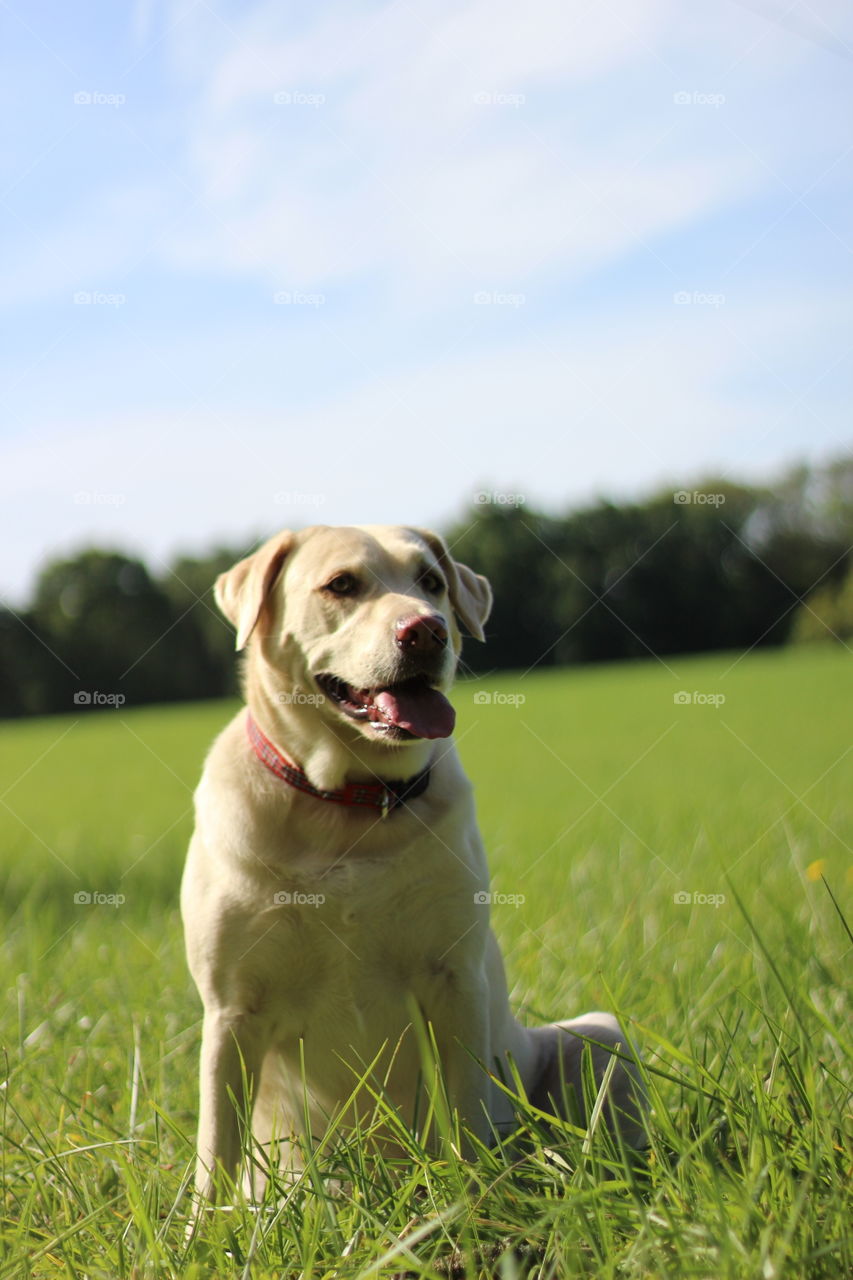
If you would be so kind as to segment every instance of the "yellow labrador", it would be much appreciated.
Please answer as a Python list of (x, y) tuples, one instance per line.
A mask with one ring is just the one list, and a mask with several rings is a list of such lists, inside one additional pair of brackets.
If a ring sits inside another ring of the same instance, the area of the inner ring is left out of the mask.
[[(512, 1128), (513, 1111), (489, 1072), (508, 1074), (512, 1059), (531, 1099), (552, 1113), (565, 1107), (564, 1089), (580, 1091), (581, 1036), (589, 1037), (599, 1079), (615, 1045), (628, 1043), (613, 1016), (598, 1013), (532, 1030), (520, 1026), (510, 1011), (502, 959), (489, 925), (488, 874), (471, 793), (453, 744), (454, 711), (447, 698), (461, 648), (459, 622), (479, 641), (492, 604), (488, 581), (452, 559), (438, 535), (410, 527), (317, 527), (276, 536), (217, 580), (216, 598), (246, 652), (246, 706), (215, 741), (196, 794), (196, 822), (180, 894), (189, 964), (203, 1001), (197, 1189), (213, 1198), (219, 1168), (235, 1176), (241, 1158), (238, 1106), (250, 1111), (257, 1144), (278, 1142), (285, 1161), (298, 1159), (288, 1140), (310, 1128), (318, 1136), (344, 1108), (348, 1122), (369, 1108), (369, 1091), (349, 1102), (358, 1077), (369, 1071), (408, 1123), (414, 1122), (421, 1060), (413, 1020), (431, 1026), (449, 1094), (467, 1129), (485, 1141)], [(621, 1114), (626, 1141), (641, 1143), (642, 1115), (633, 1067), (619, 1059), (611, 1080), (611, 1106)]]

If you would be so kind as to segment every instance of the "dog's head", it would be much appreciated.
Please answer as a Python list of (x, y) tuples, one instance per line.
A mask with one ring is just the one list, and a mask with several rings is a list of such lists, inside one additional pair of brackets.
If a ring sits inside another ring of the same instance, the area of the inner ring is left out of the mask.
[(458, 620), (480, 641), (493, 598), (487, 580), (453, 559), (439, 535), (415, 528), (385, 526), (317, 527), (276, 536), (217, 580), (215, 594), (219, 606), (237, 630), (237, 647), (260, 659), (267, 694), (281, 703), (317, 715), (351, 741), (351, 735), (392, 746), (451, 735), (455, 714), (447, 699), (461, 647)]

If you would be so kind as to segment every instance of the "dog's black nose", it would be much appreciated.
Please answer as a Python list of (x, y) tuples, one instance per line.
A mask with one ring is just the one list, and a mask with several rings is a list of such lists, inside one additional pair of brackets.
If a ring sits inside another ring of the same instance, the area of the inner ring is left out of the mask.
[(397, 646), (403, 650), (427, 653), (446, 646), (448, 635), (446, 620), (440, 615), (424, 615), (412, 615), (398, 619), (395, 625), (395, 639)]

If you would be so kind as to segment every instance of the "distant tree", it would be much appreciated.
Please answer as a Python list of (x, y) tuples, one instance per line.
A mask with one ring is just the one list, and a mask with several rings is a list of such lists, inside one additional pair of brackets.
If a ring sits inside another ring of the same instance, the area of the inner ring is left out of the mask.
[[(732, 649), (836, 636), (846, 643), (853, 631), (853, 461), (845, 456), (817, 467), (793, 467), (772, 486), (754, 487), (711, 478), (680, 496), (668, 491), (634, 503), (599, 502), (563, 515), (546, 515), (525, 505), (482, 504), (468, 511), (447, 534), (454, 555), (491, 579), (496, 603), (487, 627), (487, 646), (466, 645), (465, 662), (470, 669), (528, 668), (725, 648)], [(38, 578), (32, 602), (23, 611), (0, 610), (0, 717), (68, 711), (75, 707), (75, 694), (90, 695), (122, 695), (128, 704), (216, 697), (236, 691), (238, 670), (231, 627), (220, 615), (212, 596), (214, 579), (253, 547), (219, 548), (202, 557), (181, 556), (157, 579), (141, 561), (118, 551), (92, 549), (47, 565)]]
[(589, 661), (730, 647), (752, 642), (756, 637), (745, 587), (750, 555), (738, 539), (738, 530), (755, 506), (756, 496), (751, 490), (720, 481), (710, 481), (689, 492), (690, 502), (676, 502), (671, 490), (644, 503), (617, 507), (607, 504), (569, 516), (565, 522), (565, 557), (585, 586), (576, 620), (559, 654), (561, 661)]
[(0, 609), (0, 714), (2, 718), (46, 713), (53, 709), (50, 695), (57, 660), (37, 638), (32, 626), (32, 620), (27, 611), (17, 612), (7, 609)]
[(825, 578), (835, 585), (844, 573), (850, 550), (842, 531), (853, 512), (849, 470), (836, 465), (828, 475), (794, 470), (773, 489), (746, 486), (712, 478), (679, 496), (668, 490), (641, 503), (600, 502), (562, 517), (546, 517), (526, 507), (474, 507), (449, 534), (455, 553), (491, 579), (497, 597), (485, 651), (470, 647), (465, 658), (477, 669), (573, 663), (782, 643), (788, 638), (800, 597)]
[(791, 638), (795, 643), (832, 642), (853, 646), (853, 572), (848, 572), (846, 578), (838, 585), (831, 584), (820, 587), (798, 608), (793, 622)]
[(247, 546), (231, 548), (218, 548), (206, 556), (197, 558), (182, 556), (175, 560), (160, 580), (160, 585), (170, 601), (177, 619), (174, 630), (176, 639), (183, 650), (191, 650), (194, 656), (195, 670), (185, 676), (188, 687), (199, 687), (199, 692), (189, 696), (216, 697), (236, 694), (238, 686), (238, 663), (236, 658), (234, 630), (220, 612), (214, 600), (213, 589), (216, 578), (253, 549), (260, 539)]
[(46, 566), (38, 578), (31, 614), (34, 628), (44, 645), (52, 649), (60, 660), (51, 666), (50, 703), (53, 710), (66, 710), (87, 705), (79, 694), (122, 694), (129, 705), (194, 695), (185, 680), (193, 661), (192, 645), (177, 646), (172, 632), (176, 617), (169, 597), (150, 576), (144, 564), (117, 551), (88, 550), (71, 559), (55, 561)]
[(815, 471), (817, 491), (813, 500), (817, 510), (817, 516), (826, 532), (845, 541), (848, 546), (853, 542), (853, 456), (844, 456), (830, 461)]
[[(671, 492), (642, 504), (599, 503), (560, 519), (541, 515), (527, 508), (474, 508), (449, 537), (455, 553), (489, 578), (497, 595), (485, 650), (466, 649), (466, 658), (478, 667), (529, 666), (607, 660), (738, 645), (745, 634), (756, 639), (756, 626), (740, 626), (732, 600), (751, 555), (722, 521), (719, 504), (676, 505)], [(738, 527), (754, 508), (757, 500), (752, 491), (719, 482), (708, 491), (727, 500), (729, 520)], [(749, 588), (745, 583), (740, 593), (748, 598)]]
[(453, 556), (489, 578), (495, 596), (493, 610), (486, 628), (488, 643), (486, 647), (470, 644), (465, 646), (464, 661), (469, 670), (479, 671), (508, 667), (524, 668), (535, 665), (550, 665), (555, 661), (554, 646), (559, 639), (559, 620), (555, 612), (555, 589), (560, 575), (549, 548), (557, 542), (558, 522), (521, 507), (505, 506), (476, 506), (446, 535)]

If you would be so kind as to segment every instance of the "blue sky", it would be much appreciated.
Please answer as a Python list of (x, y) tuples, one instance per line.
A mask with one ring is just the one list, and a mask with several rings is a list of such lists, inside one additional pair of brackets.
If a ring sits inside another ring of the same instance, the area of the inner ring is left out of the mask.
[(143, 552), (151, 561), (292, 524), (391, 521), (445, 525), (481, 491), (515, 494), (555, 511), (599, 495), (629, 496), (712, 473), (765, 478), (791, 460), (835, 455), (850, 448), (850, 249), (853, 10), (839, 2), (770, 0), (690, 6), (659, 0), (604, 2), (263, 3), (193, 0), (66, 4), (6, 1), (0, 10), (4, 136), (0, 197), (2, 225), (0, 483), (8, 530), (0, 546), (0, 591), (20, 602), (44, 558), (94, 542)]

